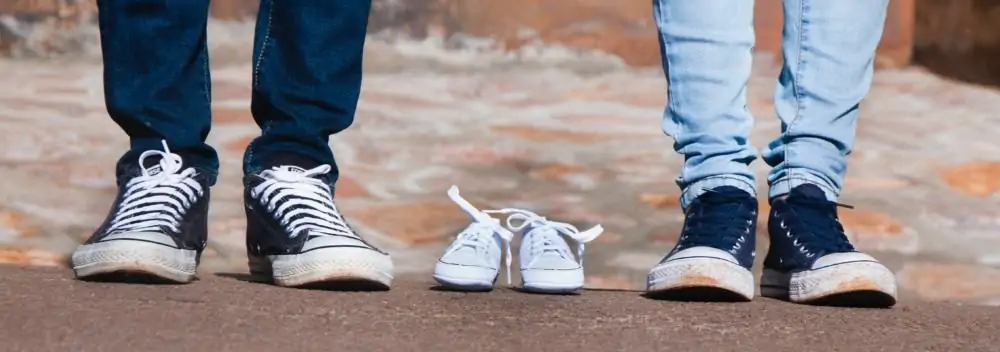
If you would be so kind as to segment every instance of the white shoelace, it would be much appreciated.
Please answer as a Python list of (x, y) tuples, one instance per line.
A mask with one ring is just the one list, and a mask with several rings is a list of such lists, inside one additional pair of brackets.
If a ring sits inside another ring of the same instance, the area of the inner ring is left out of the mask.
[[(176, 232), (180, 231), (179, 226), (185, 213), (203, 194), (202, 185), (193, 178), (198, 172), (192, 168), (182, 169), (183, 161), (179, 155), (171, 153), (165, 140), (163, 143), (164, 151), (151, 150), (141, 153), (138, 161), (142, 174), (131, 179), (126, 185), (126, 190), (116, 213), (105, 232), (109, 234), (128, 232), (159, 231), (164, 227)], [(144, 163), (147, 158), (153, 156), (161, 157), (157, 165), (146, 168)]]
[(456, 243), (449, 252), (445, 253), (445, 256), (464, 247), (471, 247), (480, 253), (484, 253), (486, 249), (492, 244), (494, 236), (499, 236), (503, 241), (505, 245), (504, 251), (507, 281), (510, 286), (512, 282), (510, 268), (512, 263), (511, 248), (510, 243), (513, 238), (513, 233), (499, 224), (500, 222), (485, 212), (478, 209), (460, 195), (458, 187), (453, 185), (449, 189), (447, 193), (450, 198), (475, 220), (471, 225), (464, 230), (457, 236)]
[[(531, 237), (530, 244), (536, 255), (549, 251), (562, 252), (562, 247), (555, 244), (558, 238), (553, 239), (549, 236), (563, 235), (577, 242), (577, 261), (582, 267), (584, 256), (585, 244), (590, 242), (597, 238), (604, 230), (601, 225), (597, 225), (585, 231), (581, 231), (571, 224), (549, 220), (533, 212), (521, 209), (505, 208), (506, 209), (486, 211), (486, 213), (494, 213), (507, 214), (506, 227), (512, 231), (521, 231), (529, 226), (533, 228), (523, 237)], [(531, 267), (534, 263), (528, 263), (526, 267)]]
[(314, 235), (338, 235), (356, 238), (358, 237), (348, 226), (333, 202), (330, 186), (316, 177), (330, 172), (331, 166), (321, 165), (306, 171), (293, 166), (279, 166), (259, 173), (265, 181), (251, 189), (251, 196), (267, 206), (268, 212), (273, 213), (292, 239), (305, 232)]

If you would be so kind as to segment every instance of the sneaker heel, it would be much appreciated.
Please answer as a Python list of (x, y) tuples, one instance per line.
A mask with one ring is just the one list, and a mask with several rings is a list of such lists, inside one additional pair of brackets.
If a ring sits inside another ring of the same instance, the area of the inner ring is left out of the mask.
[(253, 281), (268, 282), (273, 281), (273, 276), (271, 264), (266, 258), (258, 256), (250, 255), (248, 253), (248, 265), (251, 278)]

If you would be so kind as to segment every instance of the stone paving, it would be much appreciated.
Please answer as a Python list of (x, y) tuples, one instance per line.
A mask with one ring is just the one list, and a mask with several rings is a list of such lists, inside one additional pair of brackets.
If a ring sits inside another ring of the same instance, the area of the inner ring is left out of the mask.
[[(342, 208), (367, 235), (394, 254), (400, 274), (427, 274), (446, 243), (468, 221), (444, 194), (449, 185), (458, 184), (466, 197), (481, 207), (525, 207), (584, 228), (600, 222), (608, 231), (587, 249), (588, 283), (591, 287), (640, 289), (646, 271), (673, 245), (682, 222), (673, 181), (681, 161), (658, 126), (666, 91), (660, 71), (619, 68), (618, 64), (564, 65), (543, 60), (537, 65), (471, 65), (482, 60), (445, 52), (415, 57), (412, 47), (373, 44), (356, 125), (331, 141), (344, 173), (336, 195)], [(879, 256), (897, 273), (907, 297), (1000, 305), (1000, 141), (1000, 92), (950, 82), (916, 69), (881, 71), (866, 103), (843, 201), (857, 207), (843, 212), (843, 221), (858, 246)], [(104, 112), (99, 62), (81, 60), (70, 62), (0, 61), (0, 226), (0, 262), (30, 265), (63, 265), (66, 255), (103, 219), (114, 193), (113, 164), (128, 142)], [(219, 183), (213, 191), (210, 246), (202, 267), (207, 271), (245, 271), (240, 174), (241, 151), (257, 131), (248, 112), (250, 65), (240, 61), (216, 66), (213, 72), (215, 125), (209, 140), (220, 150), (223, 164)], [(760, 147), (776, 134), (779, 126), (770, 102), (775, 68), (761, 63), (751, 81), (751, 108), (757, 118), (753, 141)], [(758, 161), (753, 165), (763, 179), (765, 165)]]

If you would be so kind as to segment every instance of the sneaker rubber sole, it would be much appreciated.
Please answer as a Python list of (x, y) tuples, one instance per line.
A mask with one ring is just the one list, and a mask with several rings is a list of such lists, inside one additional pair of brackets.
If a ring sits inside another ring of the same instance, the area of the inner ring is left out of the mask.
[(250, 272), (252, 276), (258, 279), (270, 279), (276, 286), (289, 287), (309, 287), (314, 286), (335, 289), (388, 290), (391, 286), (394, 268), (390, 256), (366, 248), (352, 247), (326, 247), (311, 250), (301, 254), (261, 256), (248, 255)]
[(435, 266), (433, 277), (442, 287), (450, 290), (463, 291), (489, 291), (493, 289), (498, 275), (498, 270), (477, 266), (454, 264), (439, 261)]
[(167, 282), (178, 283), (188, 283), (194, 280), (198, 261), (198, 253), (194, 250), (179, 249), (161, 244), (139, 240), (133, 240), (121, 239), (82, 245), (77, 248), (72, 255), (71, 260), (75, 276), (79, 279), (88, 279), (101, 277), (108, 278), (114, 281), (130, 281), (144, 277), (163, 280)]
[(647, 288), (646, 293), (648, 297), (672, 300), (713, 301), (749, 301), (753, 299), (755, 291), (755, 284), (752, 272), (739, 265), (724, 259), (705, 257), (691, 257), (667, 261), (658, 265), (651, 270), (647, 278)]
[(521, 291), (530, 293), (549, 294), (575, 294), (580, 292), (584, 287), (584, 276), (582, 268), (562, 270), (536, 269), (522, 269), (521, 274), (522, 282)]
[(797, 303), (819, 305), (861, 307), (878, 307), (887, 308), (897, 304), (897, 287), (894, 274), (881, 263), (872, 261), (857, 261), (831, 265), (817, 269), (791, 273), (787, 273), (765, 268), (762, 273), (761, 292), (763, 296), (782, 299)]

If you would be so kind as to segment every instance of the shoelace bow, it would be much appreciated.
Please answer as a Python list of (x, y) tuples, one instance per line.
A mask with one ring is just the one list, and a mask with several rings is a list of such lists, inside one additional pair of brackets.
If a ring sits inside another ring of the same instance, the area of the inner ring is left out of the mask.
[(448, 196), (464, 211), (474, 219), (474, 223), (461, 232), (456, 239), (457, 245), (444, 255), (447, 255), (458, 250), (467, 245), (471, 246), (480, 252), (492, 242), (494, 236), (500, 237), (503, 241), (505, 245), (504, 252), (506, 269), (507, 282), (510, 286), (512, 282), (510, 270), (512, 264), (511, 247), (510, 243), (513, 239), (513, 233), (509, 230), (500, 225), (500, 222), (485, 212), (478, 209), (460, 195), (460, 191), (457, 186), (452, 185), (447, 192)]
[[(841, 207), (854, 210), (853, 206), (836, 202), (821, 198), (809, 197), (787, 197), (786, 202), (787, 206), (795, 212), (795, 221), (790, 222), (791, 231), (799, 236), (796, 240), (807, 248), (814, 248), (829, 252), (849, 251), (853, 249), (842, 225), (836, 216), (837, 207)], [(832, 234), (832, 236), (822, 236), (816, 234)]]
[(286, 166), (280, 166), (261, 172), (260, 176), (266, 180), (252, 189), (251, 197), (258, 198), (279, 221), (293, 239), (304, 232), (312, 235), (339, 235), (357, 237), (347, 224), (334, 203), (330, 193), (331, 187), (318, 177), (331, 171), (331, 165), (321, 165), (314, 168), (297, 172)]
[[(516, 232), (531, 227), (530, 231), (524, 235), (525, 238), (532, 237), (532, 244), (539, 240), (553, 242), (546, 237), (553, 234), (565, 236), (577, 242), (577, 261), (582, 267), (584, 256), (585, 244), (590, 242), (597, 238), (604, 230), (601, 225), (597, 225), (585, 231), (581, 231), (571, 224), (549, 220), (533, 212), (521, 209), (510, 208), (486, 211), (486, 213), (507, 214), (506, 227), (512, 231)], [(547, 246), (543, 244), (538, 247), (544, 252)], [(528, 268), (534, 263), (528, 263)]]
[[(167, 142), (162, 140), (163, 151), (149, 150), (140, 154), (138, 162), (141, 174), (131, 179), (126, 185), (126, 191), (111, 224), (105, 232), (109, 234), (130, 231), (156, 231), (161, 227), (166, 227), (173, 231), (179, 231), (178, 227), (185, 212), (203, 193), (202, 185), (193, 178), (198, 172), (192, 168), (183, 169), (183, 159), (178, 155), (170, 152)], [(146, 158), (159, 156), (160, 160), (155, 166), (145, 167)]]

